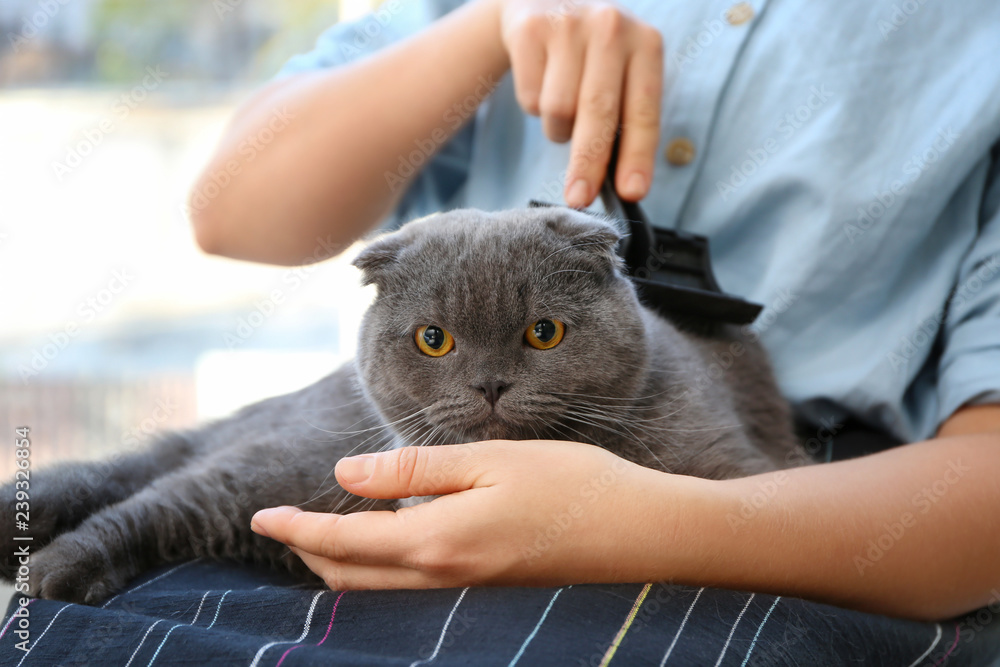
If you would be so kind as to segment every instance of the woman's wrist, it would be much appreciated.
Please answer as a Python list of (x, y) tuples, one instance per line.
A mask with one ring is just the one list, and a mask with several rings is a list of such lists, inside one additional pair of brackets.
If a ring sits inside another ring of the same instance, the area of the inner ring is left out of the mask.
[(741, 588), (753, 584), (759, 587), (773, 578), (768, 566), (774, 564), (770, 546), (761, 551), (761, 535), (769, 541), (777, 534), (769, 530), (784, 512), (782, 508), (782, 490), (790, 481), (790, 471), (779, 471), (730, 480), (713, 480), (648, 471), (650, 476), (647, 482), (652, 494), (649, 507), (668, 508), (661, 512), (649, 512), (656, 530), (657, 544), (653, 554), (659, 557), (647, 566), (655, 569), (655, 579), (679, 584)]
[[(495, 73), (499, 68), (506, 72), (510, 67), (510, 59), (502, 38), (502, 22), (503, 0), (478, 0), (457, 10), (455, 16), (459, 16), (458, 12), (464, 12), (460, 15), (464, 28), (471, 30), (469, 43), (475, 45), (478, 51), (476, 58), (481, 60), (483, 72)], [(463, 52), (458, 57), (468, 57), (473, 52)]]
[(645, 524), (641, 529), (650, 536), (652, 545), (638, 545), (637, 574), (643, 574), (642, 579), (649, 581), (667, 581), (679, 584), (701, 584), (717, 570), (712, 563), (721, 556), (726, 546), (726, 526), (724, 517), (735, 510), (737, 491), (729, 482), (671, 474), (641, 468), (639, 474), (643, 491), (643, 508), (636, 508), (636, 517)]

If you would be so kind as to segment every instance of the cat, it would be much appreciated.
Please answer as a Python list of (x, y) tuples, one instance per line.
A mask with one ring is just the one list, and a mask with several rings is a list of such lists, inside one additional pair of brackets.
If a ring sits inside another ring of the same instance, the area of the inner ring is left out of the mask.
[[(719, 479), (750, 475), (809, 462), (793, 434), (789, 407), (779, 394), (763, 349), (735, 327), (723, 327), (710, 337), (687, 333), (642, 304), (615, 250), (622, 236), (612, 221), (565, 208), (537, 208), (489, 213), (468, 209), (438, 214), (409, 224), (366, 247), (353, 262), (378, 293), (362, 320), (357, 358), (308, 388), (247, 406), (228, 418), (192, 430), (165, 434), (143, 451), (121, 454), (107, 461), (62, 464), (33, 473), (30, 480), (32, 548), (29, 592), (35, 596), (93, 604), (110, 596), (145, 568), (197, 557), (228, 559), (285, 568), (305, 578), (311, 573), (283, 545), (250, 532), (250, 517), (261, 508), (288, 504), (319, 512), (398, 508), (396, 501), (358, 499), (342, 491), (331, 474), (336, 461), (349, 454), (409, 445), (435, 445), (499, 439), (560, 439), (594, 443), (638, 464), (663, 471)], [(12, 580), (19, 564), (9, 545), (0, 564), (0, 575)], [(0, 501), (13, 510), (16, 489), (13, 481), (0, 490)], [(0, 544), (13, 545), (11, 524), (0, 526)]]

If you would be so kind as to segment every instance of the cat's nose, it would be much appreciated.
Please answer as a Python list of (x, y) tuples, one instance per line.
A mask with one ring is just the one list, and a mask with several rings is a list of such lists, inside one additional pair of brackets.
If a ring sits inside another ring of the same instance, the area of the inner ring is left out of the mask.
[(486, 382), (474, 386), (474, 388), (482, 393), (484, 398), (494, 407), (500, 396), (509, 386), (507, 383), (497, 380)]

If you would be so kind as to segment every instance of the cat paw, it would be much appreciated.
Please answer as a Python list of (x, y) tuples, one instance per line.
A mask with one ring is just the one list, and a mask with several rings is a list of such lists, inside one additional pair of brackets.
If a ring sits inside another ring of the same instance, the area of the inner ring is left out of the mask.
[(103, 601), (122, 588), (128, 579), (127, 575), (114, 567), (107, 549), (94, 538), (69, 533), (56, 538), (53, 542), (31, 557), (29, 581), (29, 588), (31, 596), (83, 604), (93, 604)]
[[(15, 489), (15, 484), (11, 482), (0, 487), (0, 543), (0, 579), (13, 581), (21, 564), (20, 559), (25, 545), (29, 545), (32, 550), (51, 541), (52, 535), (56, 528), (56, 521), (43, 510), (30, 506), (30, 512), (20, 511), (28, 508), (26, 498), (30, 498), (24, 490)], [(15, 539), (31, 537), (31, 540)]]
[(13, 580), (21, 564), (21, 548), (28, 544), (34, 553), (52, 542), (57, 535), (74, 527), (91, 512), (89, 491), (86, 487), (70, 490), (57, 469), (53, 474), (42, 474), (32, 477), (30, 487), (25, 480), (16, 480), (0, 485), (0, 513), (3, 517), (0, 524), (0, 579)]

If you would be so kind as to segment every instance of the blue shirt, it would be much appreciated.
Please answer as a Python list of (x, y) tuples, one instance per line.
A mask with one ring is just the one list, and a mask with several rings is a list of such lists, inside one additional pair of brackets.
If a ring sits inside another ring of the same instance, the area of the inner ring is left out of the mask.
[[(715, 272), (723, 289), (767, 306), (753, 327), (771, 354), (781, 388), (800, 414), (814, 421), (855, 417), (910, 441), (932, 436), (939, 424), (966, 403), (1000, 402), (1000, 64), (1000, 2), (982, 0), (957, 3), (892, 0), (804, 4), (775, 0), (753, 0), (753, 18), (736, 26), (726, 19), (731, 1), (629, 0), (620, 3), (662, 32), (667, 46), (660, 157), (645, 209), (656, 224), (709, 236)], [(389, 223), (395, 224), (433, 211), (465, 206), (494, 209), (523, 206), (532, 198), (559, 202), (570, 148), (545, 139), (539, 121), (519, 110), (509, 74), (459, 134), (425, 167)], [(333, 27), (320, 38), (315, 51), (291, 59), (282, 74), (343, 65), (416, 32), (462, 2), (396, 0), (384, 3), (380, 15)], [(696, 155), (687, 165), (675, 166), (664, 155), (677, 138), (689, 139)]]

